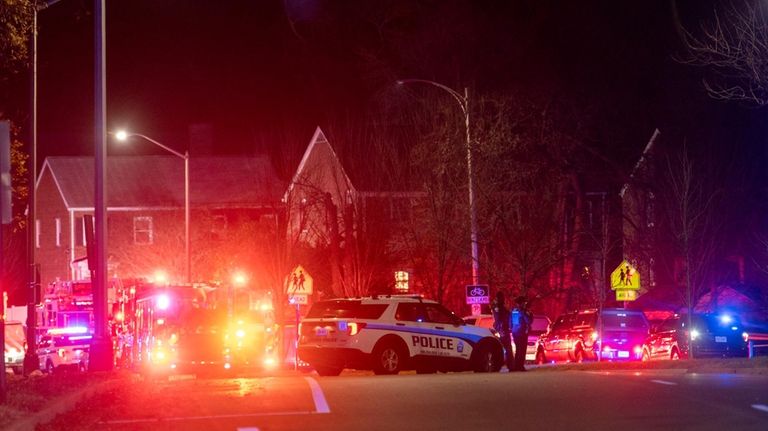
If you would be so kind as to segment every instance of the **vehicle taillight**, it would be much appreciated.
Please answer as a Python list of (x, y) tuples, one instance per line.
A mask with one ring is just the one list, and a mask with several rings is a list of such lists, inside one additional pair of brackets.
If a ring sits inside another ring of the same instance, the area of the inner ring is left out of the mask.
[(591, 333), (591, 340), (596, 342), (599, 337), (599, 333), (596, 331), (595, 331)]
[(57, 353), (59, 357), (64, 358), (66, 355), (66, 350), (64, 349), (58, 349)]
[(345, 332), (349, 335), (355, 335), (359, 334), (362, 329), (365, 328), (365, 323), (349, 322), (342, 320), (336, 324), (337, 329), (338, 327), (340, 331)]
[(635, 346), (633, 350), (636, 356), (641, 356), (643, 351), (642, 347), (640, 346)]
[(349, 322), (347, 325), (347, 331), (350, 336), (353, 336), (358, 334), (366, 325), (365, 323)]

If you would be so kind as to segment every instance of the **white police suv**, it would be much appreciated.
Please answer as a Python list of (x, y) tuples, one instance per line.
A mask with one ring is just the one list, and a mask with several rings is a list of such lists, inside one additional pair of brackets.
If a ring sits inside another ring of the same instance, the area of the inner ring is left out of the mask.
[(503, 362), (503, 346), (491, 329), (466, 324), (463, 320), (437, 302), (417, 296), (404, 296), (392, 295), (328, 300), (315, 303), (310, 309), (301, 324), (298, 351), (299, 358), (308, 363), (322, 376), (338, 375), (344, 368), (372, 370), (377, 374), (397, 374), (400, 370), (413, 369), (420, 373), (473, 370), (477, 372), (498, 372)]
[(41, 337), (37, 351), (40, 362), (40, 369), (50, 373), (57, 369), (70, 368), (77, 370), (84, 371), (88, 368), (89, 349), (92, 337), (83, 326), (73, 328), (62, 328), (50, 329), (47, 334)]

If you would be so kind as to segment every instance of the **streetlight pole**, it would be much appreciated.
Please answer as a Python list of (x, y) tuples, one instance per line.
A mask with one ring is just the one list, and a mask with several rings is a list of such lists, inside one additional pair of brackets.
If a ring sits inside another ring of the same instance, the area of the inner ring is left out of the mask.
[(405, 79), (396, 81), (400, 85), (412, 83), (420, 83), (432, 85), (445, 91), (451, 95), (459, 104), (465, 118), (465, 133), (466, 141), (468, 181), (470, 214), (470, 225), (472, 268), (472, 285), (479, 285), (479, 264), (477, 230), (477, 220), (475, 198), (475, 184), (472, 157), (472, 151), (470, 125), (470, 114), (468, 88), (464, 87), (464, 95), (449, 87), (434, 81), (421, 79)]
[(39, 12), (59, 2), (61, 0), (48, 0), (41, 2), (35, 2), (33, 9), (32, 35), (30, 39), (31, 47), (31, 69), (30, 90), (31, 102), (30, 125), (30, 160), (27, 228), (28, 232), (28, 247), (27, 256), (29, 267), (29, 284), (27, 310), (27, 338), (29, 345), (36, 347), (26, 350), (24, 362), (24, 373), (27, 374), (39, 368), (39, 361), (36, 351), (37, 340), (36, 335), (36, 294), (38, 281), (37, 277), (37, 267), (35, 263), (36, 231), (36, 193), (35, 186), (37, 174), (37, 107), (38, 91), (37, 86), (38, 64), (38, 16)]
[(189, 180), (190, 176), (189, 167), (189, 154), (187, 150), (183, 154), (143, 134), (126, 132), (127, 131), (119, 131), (113, 134), (120, 141), (124, 141), (133, 136), (142, 138), (184, 160), (184, 173), (185, 195), (185, 244), (186, 266), (186, 282), (191, 284), (191, 260), (190, 237), (190, 193)]

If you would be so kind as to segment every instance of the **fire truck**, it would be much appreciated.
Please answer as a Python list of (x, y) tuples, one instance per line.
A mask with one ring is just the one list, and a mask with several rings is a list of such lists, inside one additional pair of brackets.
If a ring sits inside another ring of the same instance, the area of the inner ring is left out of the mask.
[(190, 371), (194, 372), (254, 368), (270, 369), (277, 365), (276, 356), (276, 332), (271, 301), (248, 290), (240, 289), (239, 293), (232, 288), (203, 284), (181, 285), (148, 285), (136, 286), (133, 304), (133, 319), (128, 324), (132, 331), (132, 343), (128, 348), (135, 365), (145, 372), (155, 374)]

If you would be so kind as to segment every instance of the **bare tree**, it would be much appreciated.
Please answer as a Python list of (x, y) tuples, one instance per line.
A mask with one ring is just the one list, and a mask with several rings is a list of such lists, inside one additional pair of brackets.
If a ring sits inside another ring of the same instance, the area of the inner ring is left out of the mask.
[[(723, 4), (721, 8), (715, 8), (710, 20), (702, 23), (696, 31), (690, 31), (678, 24), (679, 33), (687, 51), (680, 59), (683, 63), (706, 67), (714, 73), (712, 77), (704, 80), (704, 86), (712, 98), (723, 100), (740, 100), (755, 103), (762, 106), (768, 104), (768, 4), (759, 0), (734, 0)], [(676, 16), (678, 9), (673, 2), (673, 9)]]
[[(688, 324), (690, 328), (696, 302), (706, 288), (710, 277), (711, 266), (716, 256), (719, 240), (718, 234), (722, 226), (716, 217), (716, 203), (720, 193), (706, 182), (704, 169), (693, 161), (686, 145), (678, 154), (669, 156), (666, 161), (666, 170), (663, 183), (665, 209), (669, 224), (669, 230), (675, 245), (674, 253), (682, 259), (682, 268), (677, 268), (677, 281), (683, 288), (683, 297), (688, 313)], [(714, 176), (712, 172), (708, 172), (710, 179)]]

